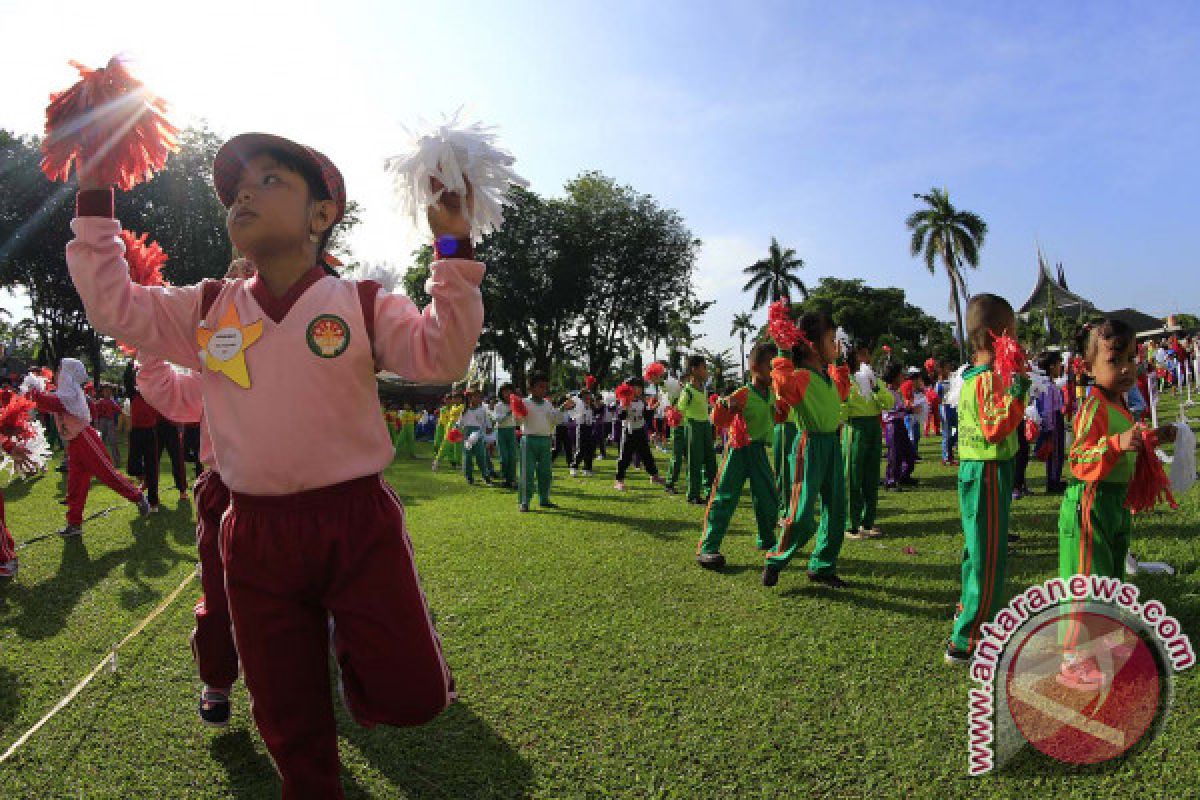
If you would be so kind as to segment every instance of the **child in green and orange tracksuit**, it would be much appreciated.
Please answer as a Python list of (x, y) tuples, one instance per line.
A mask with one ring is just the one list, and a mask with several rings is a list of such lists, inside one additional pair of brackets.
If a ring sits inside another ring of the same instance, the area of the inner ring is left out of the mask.
[(1023, 422), (1030, 380), (1025, 374), (1014, 375), (1009, 386), (994, 368), (996, 337), (1016, 337), (1016, 317), (1009, 303), (997, 295), (983, 294), (973, 296), (967, 308), (967, 335), (974, 354), (973, 366), (964, 373), (959, 405), (959, 467), (958, 490), (965, 544), (962, 559), (962, 582), (959, 608), (944, 658), (951, 664), (968, 664), (980, 636), (980, 627), (994, 616), (1003, 602), (1015, 457), (1018, 447), (1016, 431)]
[(849, 516), (846, 526), (846, 536), (853, 539), (872, 538), (882, 535), (875, 524), (880, 481), (880, 466), (883, 453), (882, 413), (894, 406), (894, 396), (885, 383), (875, 376), (870, 364), (870, 346), (860, 341), (851, 352), (849, 362), (851, 377), (849, 393), (842, 407), (845, 420), (842, 439), (844, 454)]
[[(777, 548), (768, 553), (761, 581), (768, 587), (776, 585), (780, 573), (797, 551), (816, 534), (817, 540), (810, 558), (807, 575), (810, 581), (838, 588), (847, 585), (836, 573), (836, 563), (844, 537), (846, 506), (844, 469), (838, 436), (842, 398), (828, 371), (838, 352), (833, 321), (827, 313), (804, 313), (798, 325), (808, 341), (797, 343), (793, 352), (796, 362), (786, 356), (775, 359), (773, 366), (773, 386), (781, 402), (796, 409), (801, 430), (794, 444), (790, 460), (793, 477), (789, 510)], [(815, 513), (818, 497), (822, 503), (819, 525)]]
[(687, 479), (687, 503), (705, 504), (710, 495), (715, 478), (716, 468), (713, 428), (709, 418), (709, 402), (704, 388), (708, 377), (707, 364), (703, 355), (690, 355), (687, 360), (686, 381), (674, 406), (682, 413), (686, 430), (688, 474)]
[(698, 547), (697, 562), (704, 568), (719, 569), (725, 562), (720, 546), (739, 501), (744, 483), (749, 480), (758, 533), (755, 545), (762, 551), (775, 546), (778, 501), (770, 462), (766, 450), (773, 429), (776, 407), (776, 400), (771, 383), (771, 361), (778, 353), (774, 344), (762, 342), (754, 346), (750, 355), (751, 382), (717, 404), (713, 411), (713, 424), (720, 429), (728, 428), (739, 414), (745, 425), (749, 441), (738, 447), (732, 436), (723, 456), (715, 487), (706, 511), (703, 536)]
[[(1125, 403), (1124, 396), (1137, 382), (1135, 331), (1122, 321), (1109, 319), (1082, 331), (1076, 346), (1092, 384), (1075, 419), (1074, 440), (1069, 453), (1070, 479), (1059, 514), (1059, 551), (1060, 575), (1065, 581), (1078, 574), (1095, 575), (1123, 579), (1131, 532), (1132, 515), (1125, 505), (1134, 474), (1141, 431)], [(1106, 681), (1094, 658), (1077, 657), (1076, 649), (1081, 645), (1082, 627), (1078, 619), (1072, 619), (1063, 629), (1063, 662), (1057, 679), (1060, 684), (1075, 689), (1099, 689)], [(1154, 430), (1154, 439), (1173, 442), (1177, 429), (1170, 424)]]

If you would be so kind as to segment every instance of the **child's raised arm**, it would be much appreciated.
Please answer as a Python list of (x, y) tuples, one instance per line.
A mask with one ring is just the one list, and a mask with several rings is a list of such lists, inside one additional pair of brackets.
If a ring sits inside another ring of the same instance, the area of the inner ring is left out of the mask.
[(423, 382), (453, 381), (462, 378), (468, 367), (482, 328), (483, 308), (480, 286), (485, 266), (477, 261), (462, 259), (445, 259), (434, 262), (426, 290), (433, 300), (421, 311), (410, 298), (380, 289), (375, 299), (375, 355), (377, 365), (412, 381)]
[(89, 320), (96, 329), (142, 351), (159, 355), (175, 363), (195, 369), (200, 369), (195, 332), (200, 320), (201, 285), (182, 287), (145, 287), (130, 281), (128, 265), (124, 258), (124, 246), (118, 237), (122, 226), (113, 217), (113, 197), (111, 189), (80, 191), (77, 206), (77, 215), (71, 224), (75, 237), (66, 247), (66, 258), (72, 280), (81, 298)]
[(203, 401), (199, 373), (179, 374), (165, 361), (153, 356), (139, 354), (141, 366), (136, 379), (136, 385), (143, 398), (156, 410), (171, 420), (184, 424), (200, 422), (203, 410)]

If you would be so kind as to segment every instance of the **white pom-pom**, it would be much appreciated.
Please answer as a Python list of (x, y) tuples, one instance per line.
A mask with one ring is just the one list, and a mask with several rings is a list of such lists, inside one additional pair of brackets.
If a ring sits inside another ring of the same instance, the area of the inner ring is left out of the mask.
[(52, 452), (45, 435), (45, 429), (41, 422), (31, 418), (28, 423), (34, 433), (21, 442), (28, 452), (29, 459), (33, 464), (35, 472), (43, 470), (49, 462), (52, 456)]
[(1196, 481), (1196, 438), (1189, 425), (1185, 423), (1176, 423), (1177, 432), (1174, 447), (1175, 454), (1171, 462), (1170, 478), (1173, 492), (1180, 495), (1188, 491)]
[[(528, 186), (528, 182), (512, 169), (515, 159), (497, 145), (494, 129), (478, 123), (464, 124), (457, 113), (429, 131), (414, 138), (409, 151), (385, 160), (385, 169), (393, 176), (395, 191), (404, 213), (411, 216), (418, 226), (425, 226), (425, 210), (439, 201), (443, 190), (463, 194), (469, 181), (473, 192), (473, 208), (468, 212), (472, 238), (476, 243), (485, 235), (499, 228), (503, 219), (502, 209), (511, 185)], [(430, 181), (436, 177), (446, 188), (435, 191)]]
[(362, 263), (355, 266), (342, 275), (346, 278), (358, 281), (373, 281), (380, 284), (387, 293), (394, 293), (401, 284), (401, 273), (393, 266), (385, 263), (375, 264), (368, 264)]
[(23, 395), (27, 394), (30, 390), (45, 391), (46, 380), (40, 375), (30, 373), (26, 375), (19, 388), (19, 393)]

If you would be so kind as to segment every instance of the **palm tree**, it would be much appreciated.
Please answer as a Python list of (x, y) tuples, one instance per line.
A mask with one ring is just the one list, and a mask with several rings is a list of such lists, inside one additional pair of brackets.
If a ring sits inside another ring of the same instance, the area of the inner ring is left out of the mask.
[(711, 385), (715, 391), (722, 392), (725, 384), (725, 376), (734, 369), (735, 365), (729, 350), (713, 351), (701, 349), (699, 354), (703, 355), (711, 371)]
[(914, 194), (914, 198), (922, 201), (928, 206), (910, 214), (906, 220), (906, 225), (912, 232), (910, 251), (912, 257), (923, 255), (925, 264), (931, 275), (935, 273), (935, 262), (940, 258), (950, 284), (950, 305), (956, 315), (956, 327), (961, 358), (965, 361), (965, 340), (961, 304), (969, 297), (965, 275), (962, 270), (962, 263), (977, 269), (979, 261), (979, 253), (987, 232), (987, 226), (981, 217), (972, 212), (958, 210), (951, 204), (947, 190), (934, 188), (925, 194)]
[(746, 363), (745, 344), (748, 335), (753, 335), (757, 329), (752, 320), (751, 314), (747, 312), (735, 314), (733, 318), (730, 334), (739, 338), (741, 362), (740, 362), (743, 376), (746, 370)]
[(794, 249), (781, 247), (776, 238), (772, 237), (768, 257), (744, 268), (743, 273), (751, 276), (742, 291), (756, 290), (752, 310), (756, 310), (783, 297), (790, 296), (790, 290), (794, 289), (798, 290), (802, 299), (807, 299), (808, 293), (806, 286), (794, 272), (805, 267), (804, 261), (796, 256)]

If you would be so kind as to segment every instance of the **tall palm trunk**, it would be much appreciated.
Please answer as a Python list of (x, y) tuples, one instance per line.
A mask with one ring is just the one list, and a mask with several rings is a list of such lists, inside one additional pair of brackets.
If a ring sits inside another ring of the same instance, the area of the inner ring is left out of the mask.
[(960, 285), (952, 256), (945, 256), (945, 262), (950, 286), (956, 321), (956, 326), (960, 355), (960, 363), (966, 363), (966, 344), (962, 311)]
[(745, 350), (745, 343), (746, 335), (744, 331), (740, 334), (740, 355), (741, 359), (740, 363), (741, 367), (741, 375), (743, 379), (745, 379), (747, 368)]

